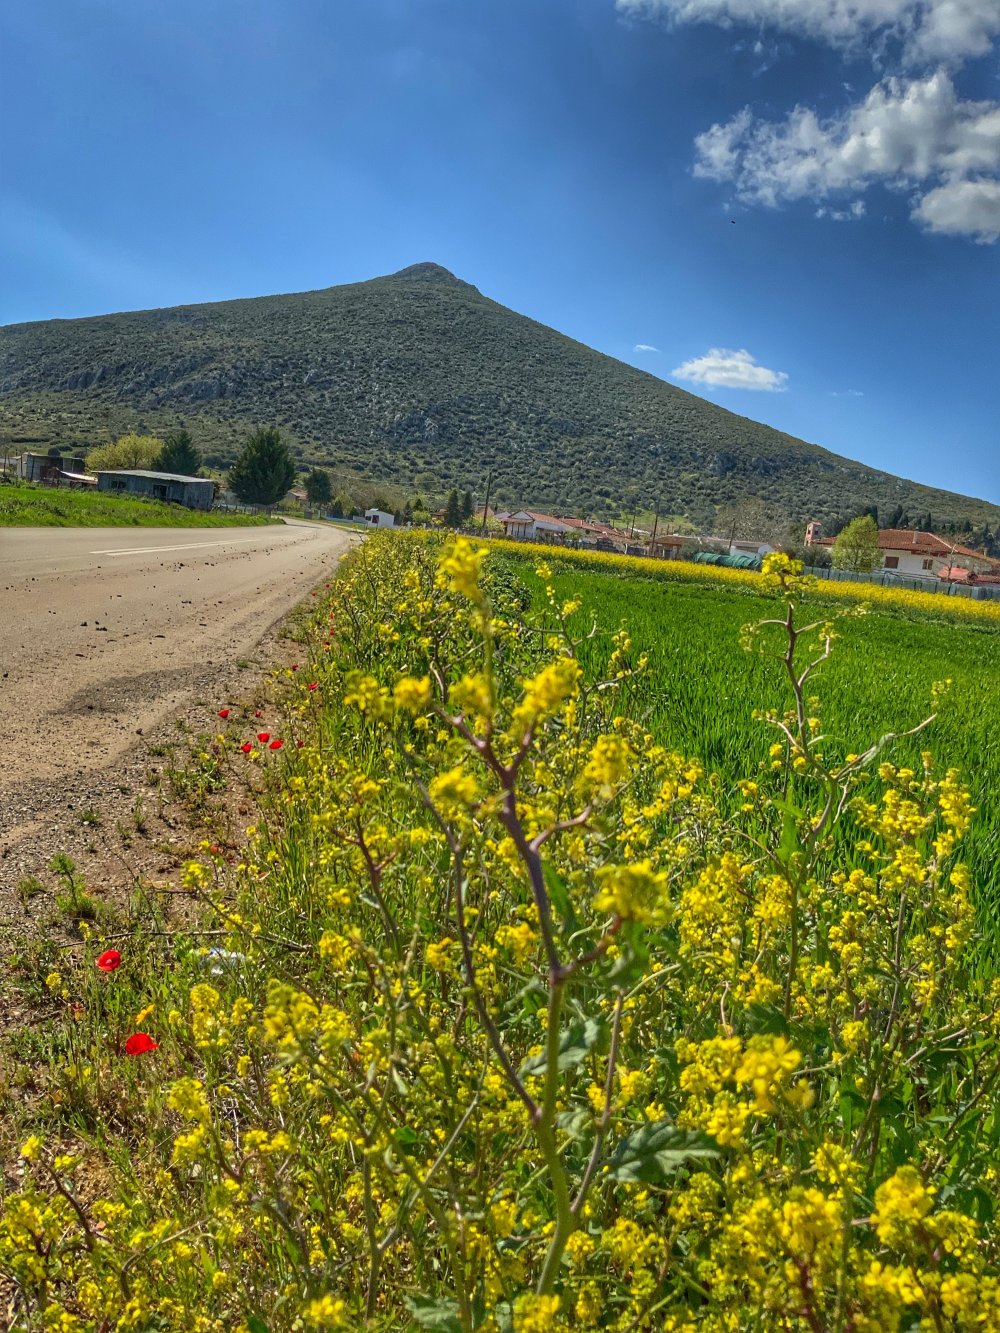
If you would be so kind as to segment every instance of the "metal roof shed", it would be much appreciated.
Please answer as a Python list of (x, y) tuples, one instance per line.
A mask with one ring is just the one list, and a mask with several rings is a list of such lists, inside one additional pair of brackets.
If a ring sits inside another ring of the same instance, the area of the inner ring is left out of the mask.
[(138, 469), (97, 471), (98, 490), (160, 500), (180, 504), (193, 509), (210, 510), (213, 504), (215, 485), (210, 479)]

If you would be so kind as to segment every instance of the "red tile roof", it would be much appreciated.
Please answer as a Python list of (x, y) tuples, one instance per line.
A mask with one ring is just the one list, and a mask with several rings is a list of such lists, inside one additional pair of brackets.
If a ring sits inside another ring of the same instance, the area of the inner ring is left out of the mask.
[(963, 584), (1000, 584), (1000, 573), (978, 573), (961, 566), (942, 568), (938, 573), (939, 580)]
[[(879, 529), (879, 546), (882, 551), (900, 551), (918, 555), (945, 557), (956, 556), (981, 560), (989, 559), (981, 552), (938, 536), (933, 533), (921, 530), (907, 529)], [(836, 538), (826, 537), (817, 540), (816, 545), (832, 546)]]

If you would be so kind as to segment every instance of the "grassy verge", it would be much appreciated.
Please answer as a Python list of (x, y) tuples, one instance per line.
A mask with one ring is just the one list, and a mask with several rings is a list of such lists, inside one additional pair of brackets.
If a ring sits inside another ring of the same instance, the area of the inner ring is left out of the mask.
[[(738, 809), (726, 810), (729, 783), (659, 741), (647, 726), (649, 664), (624, 632), (597, 663), (575, 622), (583, 609), (551, 584), (537, 601), (511, 567), (415, 537), (373, 534), (302, 618), (299, 661), (274, 679), (282, 724), (229, 714), (210, 750), (213, 772), (241, 766), (258, 780), (258, 809), (235, 867), (209, 842), (175, 886), (201, 908), (196, 924), (172, 924), (148, 901), (113, 936), (88, 926), (73, 960), (22, 971), (22, 989), (46, 1017), (0, 1213), (0, 1285), (13, 1327), (79, 1333), (169, 1329), (189, 1333), (276, 1333), (344, 1329), (506, 1333), (707, 1329), (972, 1333), (1000, 1311), (1000, 1261), (992, 1185), (1000, 1140), (1000, 993), (980, 967), (961, 840), (969, 824), (968, 799), (955, 775), (893, 763), (894, 741), (855, 735), (856, 755), (825, 734), (810, 696), (824, 688), (809, 660), (831, 642), (824, 623), (795, 640), (802, 613), (793, 581), (777, 586), (770, 608), (792, 628), (768, 648), (799, 668), (769, 731), (768, 765), (740, 782)], [(849, 805), (859, 836), (847, 847), (834, 834)]]
[(197, 511), (159, 501), (45, 487), (0, 485), (0, 526), (117, 527), (138, 526), (183, 528), (253, 526), (279, 521), (262, 515)]

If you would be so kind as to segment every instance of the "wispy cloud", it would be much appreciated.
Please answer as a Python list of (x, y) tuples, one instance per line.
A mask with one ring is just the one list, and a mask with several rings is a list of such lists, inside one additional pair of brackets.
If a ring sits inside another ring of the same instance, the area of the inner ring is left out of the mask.
[(705, 355), (687, 361), (672, 371), (674, 377), (691, 382), (710, 386), (757, 391), (780, 392), (786, 390), (788, 378), (787, 373), (770, 369), (759, 364), (746, 349), (735, 350), (712, 347)]
[(655, 346), (643, 343), (637, 343), (633, 349), (635, 353), (656, 353), (660, 350)]
[(864, 392), (854, 389), (849, 389), (840, 391), (830, 391), (830, 396), (838, 398), (860, 398), (864, 397)]
[(995, 0), (616, 0), (619, 11), (636, 15), (661, 16), (679, 23), (710, 23), (724, 27), (762, 28), (803, 37), (854, 50), (877, 35), (901, 45), (906, 62), (958, 61), (988, 53), (994, 39), (1000, 34), (1000, 11)]

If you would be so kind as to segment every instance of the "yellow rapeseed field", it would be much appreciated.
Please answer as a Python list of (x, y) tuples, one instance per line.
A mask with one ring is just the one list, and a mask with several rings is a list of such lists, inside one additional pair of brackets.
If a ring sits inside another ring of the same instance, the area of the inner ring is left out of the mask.
[[(625, 575), (654, 577), (669, 581), (693, 582), (763, 592), (762, 575), (756, 571), (698, 564), (688, 561), (676, 561), (629, 556), (496, 539), (490, 543), (497, 549), (536, 560), (541, 559), (576, 563)], [(985, 622), (1000, 626), (1000, 602), (988, 601), (851, 581), (817, 580), (814, 597), (845, 603), (866, 603), (873, 607), (903, 614), (951, 618), (956, 620)]]

